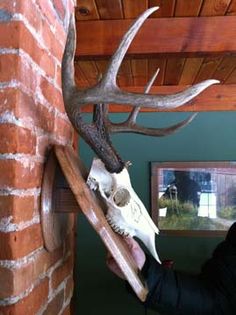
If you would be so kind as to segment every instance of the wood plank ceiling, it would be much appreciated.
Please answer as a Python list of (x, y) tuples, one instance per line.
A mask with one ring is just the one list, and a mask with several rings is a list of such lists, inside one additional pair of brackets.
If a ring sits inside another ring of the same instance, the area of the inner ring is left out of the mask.
[[(221, 84), (210, 88), (205, 97), (200, 96), (195, 104), (189, 107), (184, 106), (182, 110), (236, 110), (236, 0), (92, 0), (77, 0), (76, 15), (78, 40), (75, 61), (76, 83), (81, 87), (87, 87), (95, 84), (100, 74), (104, 72), (109, 57), (114, 51), (120, 38), (132, 21), (147, 8), (157, 5), (161, 8), (150, 17), (143, 27), (143, 34), (137, 35), (137, 40), (128, 52), (118, 74), (118, 85), (126, 90), (141, 91), (157, 67), (161, 69), (154, 84), (153, 92), (164, 93), (172, 93), (200, 81), (213, 78), (220, 80)], [(119, 110), (125, 110), (123, 105)], [(153, 40), (156, 35), (157, 41)]]

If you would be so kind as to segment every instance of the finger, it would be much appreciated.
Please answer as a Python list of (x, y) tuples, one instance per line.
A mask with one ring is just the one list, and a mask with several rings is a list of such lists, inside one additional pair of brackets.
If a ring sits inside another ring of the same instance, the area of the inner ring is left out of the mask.
[(137, 241), (135, 240), (131, 237), (125, 237), (124, 240), (125, 244), (127, 245), (129, 249), (140, 248), (140, 247)]

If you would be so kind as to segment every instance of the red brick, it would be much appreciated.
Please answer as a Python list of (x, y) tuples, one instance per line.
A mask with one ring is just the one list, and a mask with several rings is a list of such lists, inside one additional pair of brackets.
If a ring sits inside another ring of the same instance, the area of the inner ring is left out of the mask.
[(35, 154), (36, 138), (32, 133), (30, 130), (11, 124), (3, 124), (1, 125), (0, 126), (0, 153), (18, 153)]
[[(64, 29), (63, 25), (59, 24), (61, 23), (56, 23), (55, 26), (55, 32), (56, 34), (60, 34), (60, 42), (63, 43), (63, 52), (64, 50), (64, 44), (66, 41), (67, 35), (66, 31), (68, 31)], [(74, 12), (74, 7), (73, 10)]]
[(33, 2), (34, 1), (15, 1), (20, 3), (19, 4), (20, 7), (15, 9), (17, 13), (22, 13), (24, 16), (35, 30), (39, 34), (42, 27), (42, 16), (40, 15), (40, 11), (38, 10)]
[(60, 25), (60, 22), (58, 17), (55, 11), (55, 10), (52, 5), (51, 6), (47, 0), (47, 2), (44, 0), (36, 0), (36, 2), (39, 6), (42, 13), (49, 23), (50, 25), (54, 25), (55, 26)]
[(10, 54), (12, 55), (5, 54), (4, 55), (0, 55), (0, 81), (3, 82), (7, 82), (11, 80), (16, 78), (18, 74), (19, 70), (19, 57), (18, 55)]
[(74, 287), (74, 282), (72, 277), (70, 277), (67, 281), (65, 291), (65, 301), (72, 296)]
[(11, 187), (19, 189), (27, 189), (31, 188), (40, 187), (41, 183), (43, 169), (43, 165), (39, 163), (32, 164), (28, 163), (25, 166), (20, 162), (13, 159), (9, 160), (0, 160), (0, 170), (1, 168), (0, 177), (0, 187), (4, 188), (7, 187)]
[(72, 142), (74, 130), (72, 126), (72, 125), (65, 120), (59, 117), (57, 117), (55, 121), (55, 128), (54, 130), (57, 136), (67, 139), (71, 140)]
[(40, 67), (40, 68), (44, 70), (46, 74), (54, 79), (55, 77), (55, 73), (56, 69), (55, 60), (51, 57), (53, 56), (49, 55), (45, 50), (40, 52), (40, 56), (38, 58), (38, 53), (35, 54), (35, 57), (32, 53), (31, 56), (31, 57), (38, 61), (36, 61)]
[(56, 11), (61, 19), (63, 21), (65, 17), (65, 8), (63, 2), (60, 0), (53, 0), (54, 8), (55, 6)]
[(24, 16), (28, 21), (38, 32), (41, 28), (41, 24), (42, 18), (38, 12), (36, 7), (32, 1), (15, 1), (10, 0), (6, 1), (2, 1), (1, 5), (1, 9), (2, 9), (10, 13), (20, 13), (24, 15)]
[(56, 84), (60, 87), (62, 86), (61, 75), (61, 66), (59, 65), (57, 65), (56, 68), (55, 78)]
[[(61, 44), (57, 37), (58, 36), (64, 42), (66, 41), (66, 38), (64, 30), (61, 30), (61, 27), (59, 31), (56, 30), (54, 35), (52, 32), (47, 21), (43, 21), (42, 28), (42, 36), (43, 42), (44, 44), (55, 58), (60, 62), (62, 59), (63, 54), (64, 50), (64, 45)], [(53, 26), (56, 27), (57, 24)], [(64, 41), (63, 39), (64, 37)]]
[(73, 0), (72, 1), (68, 1), (68, 8), (69, 12), (73, 12), (74, 10), (74, 8), (75, 4)]
[(59, 313), (59, 312), (62, 308), (64, 301), (64, 293), (62, 289), (53, 299), (48, 305), (47, 309), (44, 311), (43, 315), (55, 315)]
[(35, 30), (39, 32), (41, 28), (41, 24), (42, 18), (37, 10), (37, 9), (33, 2), (31, 1), (25, 2), (27, 1), (15, 1), (15, 2), (11, 0), (12, 1), (4, 1), (3, 5), (2, 3), (2, 8), (7, 11), (13, 13), (21, 13), (28, 21)]
[(28, 101), (28, 100), (31, 101), (32, 106), (34, 102), (33, 99), (22, 93), (20, 95), (21, 100), (20, 98), (19, 102), (23, 105), (17, 110), (18, 114), (22, 119), (27, 118), (27, 120), (31, 120), (33, 125), (45, 131), (50, 133), (53, 132), (54, 128), (55, 112), (52, 110), (41, 104), (37, 103), (32, 107)]
[(26, 53), (30, 55), (33, 60), (43, 69), (48, 76), (55, 77), (55, 62), (53, 58), (49, 56), (47, 51), (40, 46), (37, 39), (32, 35), (21, 21), (15, 21), (13, 22), (0, 24), (1, 42), (1, 46), (7, 48), (22, 48)]
[(27, 95), (21, 91), (13, 88), (7, 88), (3, 90), (3, 93), (0, 93), (0, 102), (5, 105), (0, 108), (0, 114), (4, 114), (4, 112), (11, 112), (18, 119), (26, 119), (28, 123), (31, 121), (33, 125), (37, 127), (42, 129), (47, 132), (53, 132), (54, 128), (54, 123), (55, 113), (43, 105), (35, 102), (33, 98)]
[[(38, 0), (36, 1), (39, 6), (42, 13), (45, 17), (48, 23), (48, 25), (53, 25), (53, 26), (55, 29), (55, 36), (53, 33), (53, 36), (59, 42), (57, 43), (55, 41), (54, 39), (54, 44), (58, 45), (60, 40), (60, 42), (65, 42), (66, 36), (64, 28), (59, 19), (53, 7), (48, 4), (50, 3), (46, 2), (45, 4), (45, 0)], [(54, 48), (53, 50), (54, 45), (50, 46), (47, 47), (51, 47), (50, 51), (54, 54)], [(45, 33), (42, 28), (43, 34), (43, 39), (45, 34)], [(55, 46), (57, 51), (59, 46)], [(72, 10), (74, 9), (72, 6)]]
[(63, 312), (62, 315), (71, 315), (72, 314), (70, 310), (70, 305), (68, 305)]
[(17, 1), (15, 4), (14, 1), (10, 0), (11, 1), (2, 1), (1, 5), (1, 9), (10, 13), (13, 13), (18, 12), (20, 5), (20, 1)]
[(14, 275), (12, 271), (12, 270), (5, 268), (0, 266), (0, 280), (1, 278), (0, 285), (0, 300), (5, 298), (9, 297), (14, 290)]
[[(53, 140), (48, 137), (48, 135), (44, 135), (46, 136), (41, 136), (37, 138), (38, 144), (37, 143), (38, 152), (37, 150), (38, 155), (42, 156), (43, 157), (47, 156), (48, 152), (53, 148), (51, 147), (55, 145), (56, 144), (62, 144), (61, 140), (60, 143), (55, 139), (53, 139)], [(66, 139), (65, 139), (64, 143), (68, 144), (68, 140)], [(55, 135), (56, 137), (56, 134)]]
[(20, 1), (21, 3), (21, 9), (17, 11), (20, 12), (21, 12), (31, 25), (35, 30), (38, 33), (40, 33), (42, 28), (42, 17), (40, 13), (40, 10), (37, 10), (35, 5), (33, 2), (33, 1), (28, 2), (24, 1)]
[(40, 85), (41, 91), (44, 96), (52, 106), (54, 106), (62, 112), (65, 112), (63, 100), (62, 93), (59, 91), (50, 83), (45, 79), (42, 76), (41, 79)]
[(35, 126), (42, 129), (47, 132), (53, 132), (54, 128), (54, 123), (55, 113), (43, 105), (35, 102), (32, 97), (30, 97), (22, 92), (19, 92), (19, 108), (16, 109), (16, 114), (17, 118), (25, 119), (23, 118), (27, 117), (28, 121), (30, 119)]
[[(15, 7), (13, 5), (13, 1), (5, 1), (3, 5), (3, 9), (9, 11), (9, 13), (22, 13), (24, 16), (35, 30), (37, 34), (41, 34), (43, 39), (43, 43), (48, 49), (52, 54), (54, 56), (60, 61), (61, 60), (64, 48), (59, 41), (65, 42), (66, 38), (65, 30), (64, 29), (60, 22), (56, 20), (56, 16), (54, 13), (48, 20), (48, 13), (51, 12), (53, 13), (48, 3), (43, 0), (37, 2), (42, 2), (42, 7), (38, 8), (32, 1), (16, 1)], [(49, 25), (53, 25), (56, 29), (55, 35), (53, 34), (49, 26)], [(44, 10), (47, 5), (48, 9)], [(46, 17), (46, 20), (41, 17)], [(45, 12), (47, 16), (44, 16)]]
[(52, 5), (49, 4), (49, 1), (41, 0), (36, 0), (36, 2), (40, 9), (43, 16), (53, 25), (58, 21), (55, 20), (57, 20), (54, 9), (53, 9)]
[(0, 255), (0, 259), (5, 259), (10, 260), (20, 258), (27, 255), (38, 248), (43, 246), (43, 242), (41, 230), (41, 226), (39, 224), (35, 224), (23, 230), (15, 232), (10, 232), (6, 233), (4, 232), (0, 232), (0, 249), (1, 247)]
[(63, 250), (62, 246), (52, 251), (54, 252), (49, 252), (46, 250), (42, 250), (42, 251), (35, 261), (33, 263), (33, 277), (37, 278), (39, 274), (43, 274), (48, 271), (48, 269), (54, 265), (59, 259), (63, 258)]
[(0, 267), (0, 299), (7, 298), (11, 296), (16, 296), (28, 289), (31, 285), (33, 283), (39, 278), (37, 277), (44, 275), (48, 270), (51, 267), (63, 256), (63, 251), (61, 247), (50, 253), (43, 249), (37, 254), (35, 256), (28, 264), (24, 265), (20, 268), (14, 268), (10, 269), (2, 267)]
[(20, 31), (22, 26), (22, 22), (14, 22), (10, 21), (12, 22), (4, 23), (0, 24), (1, 40), (1, 47), (10, 48), (14, 48), (16, 49), (21, 47), (20, 44)]
[(10, 80), (15, 80), (23, 83), (23, 84), (34, 92), (36, 91), (37, 81), (38, 80), (32, 80), (33, 77), (37, 77), (37, 73), (26, 63), (22, 60), (22, 57), (17, 54), (3, 54), (5, 55), (0, 55), (0, 81), (5, 82), (12, 81)]
[(12, 223), (19, 223), (19, 222), (32, 220), (33, 217), (36, 211), (35, 206), (35, 198), (37, 197), (31, 196), (19, 196), (7, 195), (9, 196), (2, 195), (4, 196), (0, 196), (0, 221), (3, 217), (7, 217), (12, 216)]
[(0, 106), (0, 115), (7, 111), (11, 111), (16, 106), (17, 102), (17, 97), (18, 91), (15, 89), (11, 88), (7, 88), (5, 89), (1, 89), (0, 92), (0, 104), (2, 104), (2, 106)]
[(19, 43), (20, 26), (19, 22), (14, 22), (10, 21), (12, 22), (1, 23), (0, 25), (1, 41), (1, 47), (8, 48), (20, 48)]
[(62, 281), (64, 281), (65, 278), (70, 275), (73, 269), (73, 257), (71, 254), (66, 261), (60, 266), (54, 270), (54, 271), (52, 274), (52, 288), (54, 289), (58, 287)]
[(34, 288), (32, 292), (27, 296), (15, 304), (7, 306), (1, 306), (0, 309), (0, 314), (3, 315), (32, 315), (37, 313), (43, 304), (45, 304), (47, 300), (49, 289), (49, 282), (47, 277), (40, 282), (38, 286)]
[[(61, 111), (64, 111), (61, 93), (45, 80), (41, 78), (40, 72), (31, 63), (29, 58), (15, 54), (0, 55), (0, 79), (5, 82), (15, 79), (32, 91), (32, 98), (18, 89), (9, 88), (0, 93), (0, 114), (11, 114), (25, 123), (27, 128), (19, 127), (10, 121), (0, 125), (0, 153), (22, 153), (36, 155), (35, 148), (40, 142), (29, 129), (30, 124), (36, 133), (38, 127), (47, 133), (40, 132), (39, 135), (48, 135), (44, 138), (50, 138), (49, 134), (58, 129), (58, 138), (70, 136), (70, 128), (58, 119), (56, 123), (54, 106)], [(34, 35), (28, 30), (23, 21), (13, 21), (0, 24), (1, 42), (2, 47), (16, 49), (20, 48), (27, 53), (38, 66), (50, 77), (60, 82), (58, 78), (59, 64), (64, 49), (65, 33), (63, 27), (53, 9), (51, 0), (21, 1), (3, 1), (3, 8), (13, 13), (21, 13), (29, 23), (36, 31)], [(63, 256), (63, 249), (61, 248), (51, 254), (43, 250), (20, 268), (9, 268), (0, 267), (0, 299), (21, 294), (39, 279), (52, 266)], [(27, 159), (25, 164), (15, 159), (0, 160), (0, 188), (10, 187), (18, 189), (40, 188), (43, 168), (43, 164), (38, 163), (28, 165)], [(21, 231), (8, 233), (0, 232), (0, 259), (18, 259), (43, 246), (41, 228), (40, 224), (36, 224)], [(0, 196), (0, 220), (5, 217), (12, 217), (12, 224), (31, 220), (38, 210), (39, 196)], [(0, 314), (15, 315), (36, 314), (41, 307), (47, 303), (48, 295), (48, 279), (44, 279), (28, 296), (13, 305), (5, 307), (0, 307)], [(64, 291), (62, 291), (49, 303), (45, 314), (57, 314), (63, 309)], [(42, 93), (51, 105), (41, 104), (34, 98), (34, 94), (42, 82)], [(62, 0), (54, 0), (55, 7), (63, 19), (65, 14)], [(37, 147), (37, 151), (45, 155), (46, 149), (51, 143), (41, 143), (41, 147)], [(68, 297), (72, 289), (72, 278), (65, 284)], [(66, 274), (66, 268), (70, 274), (73, 267), (73, 262), (69, 267), (66, 261), (66, 267), (62, 268), (63, 274)], [(49, 24), (56, 30), (56, 35), (51, 31)], [(64, 128), (63, 132), (59, 130), (60, 125)], [(47, 19), (46, 23), (41, 14)]]
[(34, 117), (33, 121), (36, 126), (40, 128), (49, 133), (52, 133), (54, 129), (55, 113), (55, 112), (40, 104), (37, 104), (35, 108), (32, 116)]

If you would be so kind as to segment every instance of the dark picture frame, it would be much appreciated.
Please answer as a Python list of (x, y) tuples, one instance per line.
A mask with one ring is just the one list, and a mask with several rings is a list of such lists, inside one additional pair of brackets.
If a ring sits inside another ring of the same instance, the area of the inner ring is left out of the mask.
[(224, 236), (231, 225), (236, 219), (236, 162), (228, 161), (224, 162), (151, 162), (151, 212), (152, 218), (163, 234), (172, 235), (184, 235), (207, 236)]

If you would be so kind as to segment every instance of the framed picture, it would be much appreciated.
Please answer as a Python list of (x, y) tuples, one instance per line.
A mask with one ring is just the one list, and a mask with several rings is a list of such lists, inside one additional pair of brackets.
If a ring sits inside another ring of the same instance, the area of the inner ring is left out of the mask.
[(236, 219), (236, 162), (151, 162), (151, 200), (152, 218), (162, 232), (163, 233), (173, 235), (197, 235), (202, 236), (206, 235), (219, 236), (223, 236)]

